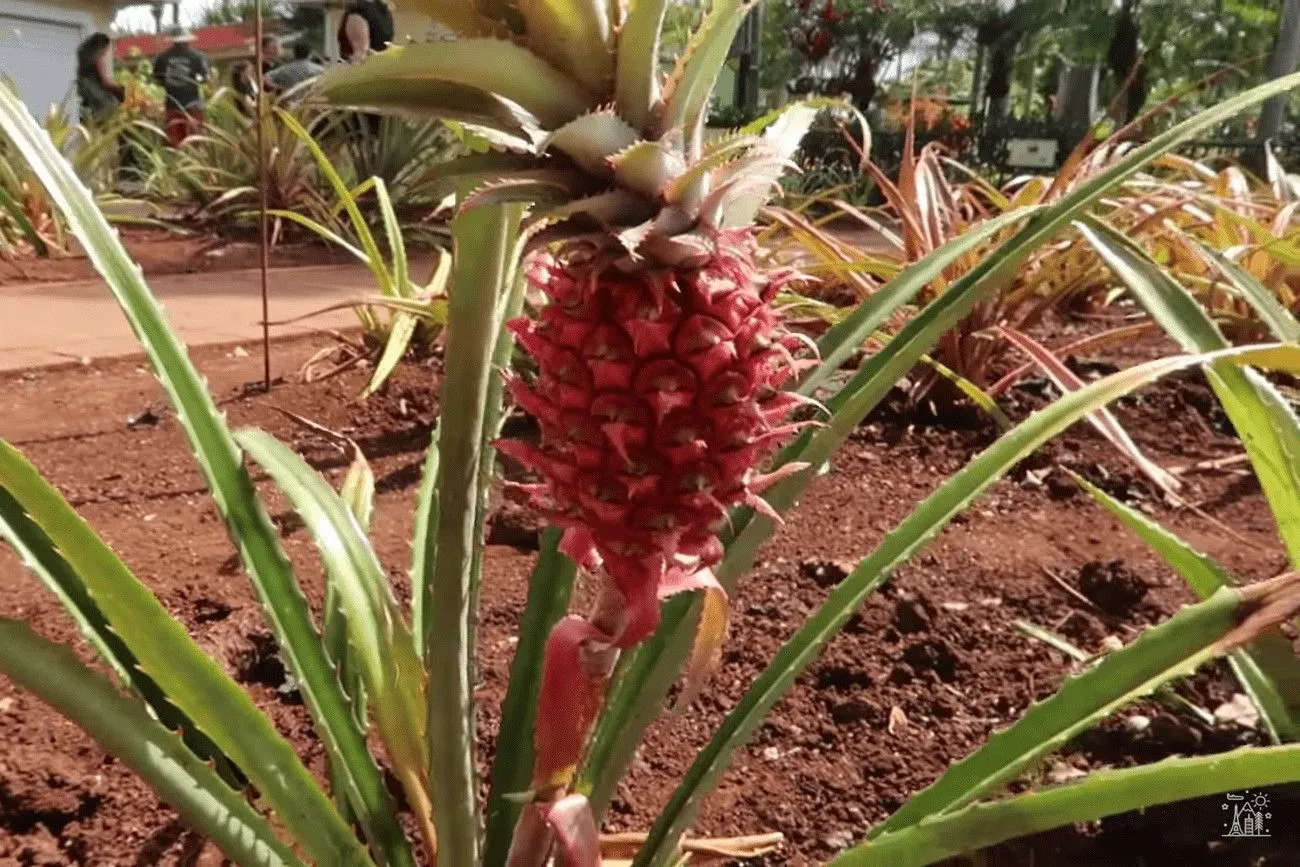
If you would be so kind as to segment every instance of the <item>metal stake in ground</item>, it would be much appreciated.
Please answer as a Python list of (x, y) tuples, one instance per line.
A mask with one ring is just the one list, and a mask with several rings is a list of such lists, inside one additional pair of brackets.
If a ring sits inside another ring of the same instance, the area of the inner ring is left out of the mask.
[(258, 153), (260, 257), (260, 281), (262, 312), (264, 390), (269, 392), (271, 388), (269, 321), (268, 270), (267, 192), (266, 156), (264, 147), (265, 91), (263, 9), (261, 0), (256, 0), (254, 7), (255, 29), (255, 60), (257, 80), (256, 95), (256, 138)]

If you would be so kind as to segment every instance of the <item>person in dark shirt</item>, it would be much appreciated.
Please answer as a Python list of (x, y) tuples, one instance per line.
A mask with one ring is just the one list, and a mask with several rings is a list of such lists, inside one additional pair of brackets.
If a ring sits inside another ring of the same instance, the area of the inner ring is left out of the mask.
[(236, 95), (235, 104), (239, 111), (246, 116), (251, 116), (253, 106), (256, 100), (257, 87), (254, 80), (253, 65), (251, 61), (242, 60), (233, 64), (230, 70), (230, 76), (231, 86)]
[(79, 45), (76, 56), (76, 84), (80, 107), (80, 116), (83, 123), (102, 120), (113, 114), (125, 97), (125, 89), (114, 80), (110, 72), (110, 38), (102, 32), (95, 32)]
[(212, 66), (206, 56), (192, 47), (194, 36), (184, 33), (176, 37), (172, 46), (154, 59), (153, 78), (163, 87), (166, 97), (165, 128), (172, 146), (178, 146), (204, 122), (203, 96), (200, 85), (208, 80)]
[[(80, 119), (83, 124), (106, 123), (115, 115), (125, 98), (126, 91), (111, 75), (110, 37), (99, 31), (88, 36), (78, 47), (76, 54), (76, 89), (80, 106)], [(129, 135), (121, 133), (119, 129), (108, 128), (104, 133), (116, 136), (119, 165), (119, 181), (138, 180), (137, 155)]]

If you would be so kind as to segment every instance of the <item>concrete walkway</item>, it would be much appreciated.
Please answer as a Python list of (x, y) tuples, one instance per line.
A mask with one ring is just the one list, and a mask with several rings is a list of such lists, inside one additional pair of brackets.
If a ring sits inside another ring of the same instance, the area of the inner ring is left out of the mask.
[[(99, 279), (70, 282), (0, 286), (0, 370), (11, 370), (90, 358), (94, 359), (138, 353), (141, 349), (106, 285)], [(260, 272), (252, 270), (158, 276), (147, 279), (182, 340), (189, 346), (261, 340)], [(349, 264), (276, 269), (269, 272), (270, 321), (293, 318), (348, 299), (377, 292), (371, 273), (362, 266)], [(348, 308), (326, 313), (301, 322), (271, 328), (273, 337), (355, 326), (356, 317)]]

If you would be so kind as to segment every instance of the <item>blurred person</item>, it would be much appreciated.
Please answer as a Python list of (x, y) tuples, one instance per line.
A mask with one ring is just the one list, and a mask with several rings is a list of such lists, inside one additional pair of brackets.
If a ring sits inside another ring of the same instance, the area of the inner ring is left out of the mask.
[(394, 23), (392, 13), (387, 3), (376, 0), (352, 0), (346, 8), (338, 31), (337, 38), (341, 56), (345, 62), (354, 63), (364, 59), (368, 54), (382, 52), (390, 46), (394, 39)]
[(111, 71), (110, 37), (101, 32), (96, 32), (87, 37), (78, 47), (76, 53), (76, 86), (80, 109), (80, 118), (83, 123), (105, 119), (113, 114), (125, 99), (125, 89), (114, 80)]
[[(279, 66), (266, 75), (267, 90), (278, 93), (284, 93), (318, 76), (324, 71), (324, 67), (313, 59), (310, 45), (303, 40), (294, 44), (292, 49), (293, 59)], [(293, 101), (301, 99), (299, 94)]]
[(204, 106), (201, 85), (209, 79), (212, 64), (205, 55), (193, 48), (194, 35), (187, 32), (177, 36), (171, 47), (154, 59), (153, 77), (162, 86), (166, 95), (165, 129), (172, 146), (178, 146), (204, 122)]
[[(371, 54), (382, 52), (392, 45), (395, 33), (393, 17), (389, 5), (381, 0), (351, 0), (344, 12), (337, 34), (337, 39), (342, 60), (347, 63), (359, 63)], [(352, 135), (363, 141), (371, 140), (379, 134), (382, 119), (377, 114), (358, 114), (355, 123), (349, 122), (344, 127)]]
[(251, 61), (244, 60), (234, 63), (230, 70), (230, 85), (236, 96), (236, 105), (242, 114), (249, 117), (252, 112), (252, 107), (256, 100), (257, 86), (253, 73), (253, 65)]
[[(110, 37), (100, 31), (87, 37), (78, 47), (76, 53), (76, 87), (79, 104), (79, 118), (82, 124), (102, 123), (112, 119), (120, 109), (126, 97), (126, 89), (116, 81), (111, 72), (112, 61)], [(118, 179), (123, 185), (139, 180), (137, 153), (129, 134), (117, 134)]]
[(262, 38), (262, 72), (264, 76), (281, 65), (281, 46), (279, 41), (275, 36), (267, 35)]

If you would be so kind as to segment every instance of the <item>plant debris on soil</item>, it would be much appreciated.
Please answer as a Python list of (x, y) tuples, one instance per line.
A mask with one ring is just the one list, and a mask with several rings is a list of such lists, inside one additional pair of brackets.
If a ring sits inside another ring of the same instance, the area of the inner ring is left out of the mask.
[[(694, 832), (714, 836), (780, 831), (787, 845), (758, 864), (819, 864), (861, 839), (866, 830), (1061, 685), (1080, 663), (1016, 627), (1017, 620), (1056, 633), (1087, 655), (1106, 651), (1194, 600), (1179, 579), (1056, 468), (1071, 469), (1163, 522), (1246, 581), (1272, 577), (1288, 566), (1258, 485), (1240, 466), (1194, 468), (1240, 452), (1240, 444), (1216, 422), (1216, 406), (1199, 375), (1170, 379), (1115, 406), (1115, 414), (1145, 452), (1168, 469), (1185, 468), (1183, 497), (1200, 510), (1171, 510), (1140, 473), (1084, 423), (1076, 426), (991, 489), (865, 604), (742, 750), (700, 813)], [(324, 780), (323, 752), (172, 413), (159, 413), (151, 424), (125, 422), (160, 404), (160, 389), (142, 359), (0, 375), (0, 434), (25, 452), (215, 658), (244, 685)], [(789, 517), (732, 598), (733, 620), (722, 668), (689, 711), (659, 719), (620, 787), (606, 821), (610, 831), (646, 830), (701, 746), (780, 646), (875, 544), (922, 499), (996, 437), (996, 427), (979, 419), (947, 427), (897, 394), (864, 423)], [(0, 865), (216, 864), (221, 858), (116, 761), (37, 699), (0, 678)], [(383, 393), (358, 403), (368, 371), (356, 369), (322, 383), (302, 384), (294, 372), (324, 341), (300, 339), (275, 343), (274, 367), (286, 381), (267, 395), (244, 386), (261, 377), (261, 361), (212, 346), (194, 354), (233, 426), (261, 426), (292, 445), (337, 485), (349, 458), (335, 443), (287, 419), (285, 409), (354, 439), (374, 466), (378, 484), (373, 540), (400, 597), (409, 598), (409, 538), (423, 454), (437, 410), (437, 362), (403, 364)], [(1222, 798), (1206, 798), (1028, 838), (986, 853), (984, 865), (1291, 865), (1300, 863), (1300, 790), (1273, 789), (1271, 838), (1224, 839)], [(1224, 666), (1212, 666), (1174, 687), (1179, 700), (1147, 701), (1124, 710), (1012, 785), (1013, 790), (1076, 779), (1089, 771), (1262, 742), (1248, 714), (1237, 713), (1240, 689)], [(504, 500), (490, 521), (479, 637), (480, 771), (488, 766), (536, 542), (536, 523)], [(6, 551), (0, 552), (1, 612), (91, 655), (55, 599)], [(257, 479), (313, 605), (321, 604), (321, 574), (310, 540), (283, 498), (259, 475)], [(1002, 401), (1015, 418), (1045, 403), (1027, 388)]]

